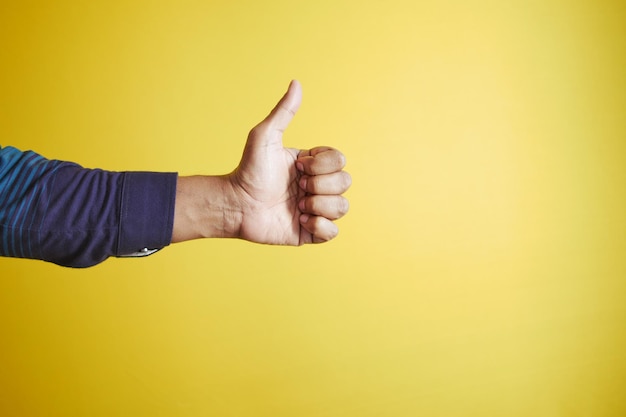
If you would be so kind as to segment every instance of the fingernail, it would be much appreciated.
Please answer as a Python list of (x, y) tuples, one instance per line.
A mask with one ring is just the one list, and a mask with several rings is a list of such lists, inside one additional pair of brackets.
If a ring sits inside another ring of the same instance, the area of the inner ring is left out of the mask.
[(303, 199), (299, 202), (298, 206), (301, 211), (304, 211), (305, 209), (305, 200)]
[(299, 217), (300, 223), (307, 223), (310, 217), (308, 214), (303, 214)]
[(297, 169), (300, 171), (304, 172), (304, 167), (302, 163), (300, 162), (296, 162)]
[(306, 177), (302, 177), (299, 182), (300, 187), (304, 190), (306, 190), (307, 183), (307, 179)]

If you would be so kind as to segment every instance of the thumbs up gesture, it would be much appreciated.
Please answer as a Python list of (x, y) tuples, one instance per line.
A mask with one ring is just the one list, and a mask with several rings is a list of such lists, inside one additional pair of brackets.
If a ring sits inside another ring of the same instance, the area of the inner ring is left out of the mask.
[(345, 165), (345, 158), (341, 152), (329, 147), (319, 147), (308, 150), (301, 150), (283, 147), (282, 136), (299, 108), (302, 96), (301, 85), (296, 81), (292, 81), (286, 93), (267, 117), (250, 132), (240, 164), (231, 176), (233, 187), (239, 195), (242, 206), (241, 238), (260, 243), (298, 245), (328, 241), (337, 235), (338, 229), (333, 221), (345, 215), (349, 207), (348, 202), (342, 195), (351, 185), (351, 176), (342, 170)]
[(324, 242), (332, 239), (339, 233), (334, 221), (340, 218), (348, 212), (348, 201), (341, 195), (351, 186), (351, 176), (344, 171), (345, 157), (341, 152), (329, 147), (318, 147), (306, 150), (283, 147), (282, 136), (299, 108), (302, 97), (301, 85), (296, 81), (292, 81), (286, 93), (266, 118), (250, 131), (240, 164), (232, 173), (221, 177), (183, 177), (178, 180), (176, 209), (174, 221), (173, 242), (202, 237), (236, 237), (258, 243), (286, 245), (298, 245)]

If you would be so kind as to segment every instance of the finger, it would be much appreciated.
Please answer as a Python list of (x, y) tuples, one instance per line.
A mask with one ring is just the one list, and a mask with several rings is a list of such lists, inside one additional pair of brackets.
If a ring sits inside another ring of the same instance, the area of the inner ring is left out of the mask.
[(302, 214), (300, 217), (300, 223), (304, 229), (311, 233), (314, 243), (320, 243), (328, 241), (332, 239), (338, 235), (338, 228), (334, 223), (326, 218), (318, 216), (314, 216), (307, 214)]
[(347, 191), (351, 185), (352, 181), (350, 174), (344, 171), (336, 172), (335, 173), (313, 176), (302, 175), (299, 182), (300, 188), (309, 193), (321, 195), (334, 195), (341, 194)]
[(347, 199), (341, 196), (312, 195), (314, 196), (307, 196), (298, 202), (298, 207), (302, 213), (311, 214), (318, 216), (322, 216), (328, 219), (335, 220), (344, 216), (349, 211), (349, 204)]
[(346, 161), (344, 155), (336, 149), (324, 147), (325, 148), (315, 148), (308, 151), (304, 151), (300, 153), (296, 163), (297, 168), (301, 171), (309, 175), (317, 175), (328, 174), (340, 171), (345, 165)]
[(292, 80), (287, 91), (267, 117), (252, 130), (263, 133), (250, 136), (262, 138), (259, 140), (266, 140), (277, 139), (282, 140), (282, 135), (295, 115), (301, 103), (302, 97), (302, 91), (300, 83), (296, 80)]
[(335, 150), (334, 148), (327, 146), (320, 146), (306, 150), (301, 150), (298, 156), (315, 156), (316, 154), (330, 150)]

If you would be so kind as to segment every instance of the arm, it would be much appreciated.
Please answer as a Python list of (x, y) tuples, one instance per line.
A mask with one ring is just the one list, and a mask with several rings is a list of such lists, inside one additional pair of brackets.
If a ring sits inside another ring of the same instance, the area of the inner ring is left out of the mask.
[(172, 173), (115, 172), (85, 169), (73, 163), (47, 160), (32, 152), (21, 152), (13, 148), (0, 148), (0, 255), (41, 259), (67, 266), (84, 267), (96, 264), (111, 256), (123, 256), (191, 239), (213, 237), (239, 238), (259, 243), (294, 245), (327, 241), (337, 235), (337, 228), (333, 222), (348, 210), (347, 200), (340, 196), (350, 186), (350, 176), (343, 171), (344, 156), (332, 148), (316, 148), (304, 151), (282, 147), (282, 134), (298, 108), (301, 98), (300, 85), (294, 81), (286, 94), (267, 118), (251, 131), (239, 167), (229, 175), (178, 177)]
[(80, 267), (95, 265), (110, 256), (122, 256), (140, 252), (144, 248), (160, 248), (170, 243), (174, 212), (174, 204), (177, 176), (172, 173), (120, 172), (85, 169), (74, 163), (46, 159), (31, 151), (23, 152), (11, 147), (0, 148), (0, 255), (5, 256), (40, 259), (67, 266)]

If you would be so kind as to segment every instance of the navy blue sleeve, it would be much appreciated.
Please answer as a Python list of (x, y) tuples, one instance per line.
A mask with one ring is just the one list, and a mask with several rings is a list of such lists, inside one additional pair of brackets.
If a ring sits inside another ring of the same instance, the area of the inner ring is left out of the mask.
[(148, 253), (166, 246), (171, 242), (174, 215), (177, 173), (125, 172), (115, 172), (84, 168), (74, 163), (46, 159), (31, 151), (23, 152), (11, 147), (0, 148), (0, 256), (7, 256), (40, 259), (65, 266), (86, 267), (94, 265), (111, 256), (125, 256), (135, 253)]

